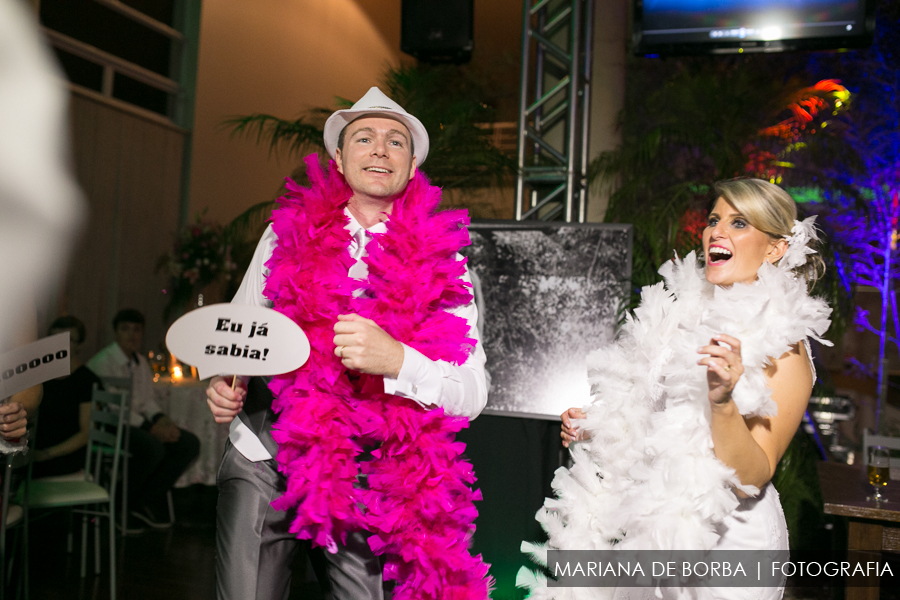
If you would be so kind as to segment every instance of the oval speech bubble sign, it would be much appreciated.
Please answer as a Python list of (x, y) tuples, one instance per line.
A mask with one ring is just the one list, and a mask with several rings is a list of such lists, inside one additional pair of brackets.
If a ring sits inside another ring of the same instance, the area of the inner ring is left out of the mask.
[(238, 304), (223, 303), (206, 306), (192, 311), (179, 318), (169, 329), (166, 338), (166, 346), (179, 360), (197, 367), (201, 380), (216, 375), (274, 375), (288, 372), (303, 366), (310, 354), (310, 346), (307, 338), (299, 326), (287, 317), (269, 308)]

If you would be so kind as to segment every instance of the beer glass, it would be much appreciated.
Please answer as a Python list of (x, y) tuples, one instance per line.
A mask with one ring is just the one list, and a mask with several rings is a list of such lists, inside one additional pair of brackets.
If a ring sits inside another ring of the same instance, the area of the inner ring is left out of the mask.
[(885, 503), (886, 499), (881, 493), (882, 488), (887, 485), (890, 469), (889, 463), (890, 463), (889, 449), (882, 446), (870, 446), (868, 449), (868, 476), (869, 484), (873, 487), (874, 493), (867, 499)]

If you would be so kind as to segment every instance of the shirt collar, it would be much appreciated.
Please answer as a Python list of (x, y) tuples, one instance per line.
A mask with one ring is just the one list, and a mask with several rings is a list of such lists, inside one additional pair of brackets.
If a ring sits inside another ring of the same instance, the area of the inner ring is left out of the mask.
[(111, 344), (112, 349), (111, 353), (116, 363), (122, 365), (126, 365), (137, 362), (137, 356), (128, 357), (116, 341)]
[[(344, 214), (349, 218), (349, 222), (345, 227), (352, 237), (356, 237), (357, 233), (364, 227), (357, 221), (349, 209), (349, 207), (344, 207)], [(375, 224), (366, 230), (367, 232), (375, 234), (385, 233), (387, 229), (386, 220)]]

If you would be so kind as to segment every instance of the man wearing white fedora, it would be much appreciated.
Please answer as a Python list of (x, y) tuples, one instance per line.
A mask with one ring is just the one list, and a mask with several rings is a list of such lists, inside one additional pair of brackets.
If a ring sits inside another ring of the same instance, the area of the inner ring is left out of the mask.
[(289, 182), (233, 302), (271, 307), (294, 319), (311, 339), (310, 361), (293, 373), (266, 378), (212, 379), (206, 393), (216, 422), (231, 422), (231, 433), (218, 476), (217, 589), (219, 600), (288, 599), (291, 565), (300, 537), (324, 548), (333, 599), (382, 599), (382, 578), (397, 580), (395, 594), (413, 598), (488, 598), (487, 564), (467, 553), (476, 513), (471, 502), (481, 497), (469, 488), (475, 479), (452, 436), (480, 413), (486, 403), (485, 358), (476, 327), (477, 317), (468, 271), (457, 250), (469, 242), (462, 211), (436, 212), (440, 194), (417, 170), (427, 156), (430, 138), (421, 122), (373, 86), (352, 108), (332, 113), (324, 128), (325, 147), (334, 161), (327, 174), (309, 157), (310, 189)]

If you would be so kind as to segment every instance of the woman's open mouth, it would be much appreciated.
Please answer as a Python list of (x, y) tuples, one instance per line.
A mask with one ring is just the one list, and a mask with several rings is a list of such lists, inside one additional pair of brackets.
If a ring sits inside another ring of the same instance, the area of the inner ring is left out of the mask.
[(731, 251), (725, 248), (717, 246), (711, 246), (709, 249), (707, 259), (707, 263), (711, 265), (719, 265), (723, 264), (732, 258), (733, 255)]

